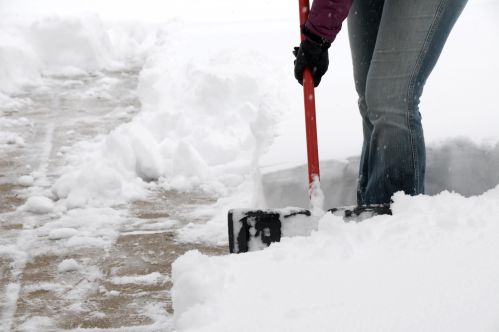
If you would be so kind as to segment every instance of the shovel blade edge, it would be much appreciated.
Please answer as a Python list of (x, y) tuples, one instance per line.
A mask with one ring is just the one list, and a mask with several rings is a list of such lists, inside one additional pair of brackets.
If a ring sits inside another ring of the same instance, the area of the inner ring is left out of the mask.
[[(230, 253), (242, 253), (250, 251), (262, 250), (274, 242), (280, 242), (282, 237), (310, 235), (313, 230), (317, 229), (318, 223), (320, 216), (314, 216), (310, 210), (299, 208), (285, 208), (281, 209), (231, 209), (228, 213), (228, 225), (229, 245)], [(328, 210), (328, 213), (342, 217), (345, 222), (360, 222), (378, 215), (391, 215), (392, 213), (389, 204), (379, 205), (351, 206), (335, 208)]]
[[(274, 242), (279, 242), (282, 236), (288, 235), (285, 231), (290, 225), (298, 223), (301, 224), (307, 224), (307, 220), (312, 216), (309, 210), (297, 208), (287, 208), (285, 209), (266, 209), (262, 210), (242, 209), (231, 209), (228, 213), (228, 225), (229, 245), (230, 253), (240, 253), (264, 249)], [(298, 234), (303, 227), (304, 231), (310, 227), (297, 225), (295, 228), (299, 229)]]

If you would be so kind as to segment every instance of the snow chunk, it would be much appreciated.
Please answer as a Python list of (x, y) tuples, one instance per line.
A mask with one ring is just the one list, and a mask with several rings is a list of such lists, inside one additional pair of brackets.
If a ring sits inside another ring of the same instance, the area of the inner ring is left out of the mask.
[(111, 280), (112, 283), (116, 285), (134, 284), (147, 285), (153, 285), (162, 284), (166, 283), (169, 279), (168, 277), (163, 275), (158, 272), (155, 272), (145, 275), (128, 276), (114, 277)]
[(32, 176), (26, 175), (18, 178), (18, 183), (22, 186), (28, 187), (33, 185), (34, 183), (34, 178)]
[(126, 220), (125, 216), (121, 212), (111, 208), (87, 208), (85, 209), (76, 209), (68, 210), (58, 218), (56, 218), (46, 221), (39, 229), (40, 235), (45, 235), (51, 240), (60, 240), (62, 246), (70, 250), (76, 248), (93, 247), (104, 248), (109, 246), (119, 236), (120, 224)]
[(23, 207), (25, 210), (34, 213), (43, 214), (52, 212), (54, 208), (54, 202), (50, 199), (44, 196), (31, 196), (27, 201)]
[(73, 228), (59, 228), (53, 230), (49, 232), (48, 238), (51, 240), (57, 240), (69, 238), (78, 234), (79, 234), (79, 231)]
[(69, 209), (82, 208), (93, 202), (95, 205), (99, 205), (98, 202), (111, 202), (117, 197), (121, 196), (122, 182), (118, 173), (108, 166), (97, 162), (75, 172), (66, 174), (57, 180), (52, 189), (56, 197), (60, 199), (66, 199), (66, 205)]
[(76, 260), (72, 259), (65, 259), (58, 265), (57, 269), (59, 273), (69, 272), (78, 270), (82, 267), (81, 266)]

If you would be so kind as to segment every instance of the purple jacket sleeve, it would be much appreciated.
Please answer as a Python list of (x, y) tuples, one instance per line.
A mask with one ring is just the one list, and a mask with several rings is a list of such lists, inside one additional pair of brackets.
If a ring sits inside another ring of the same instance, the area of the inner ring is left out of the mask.
[(326, 39), (331, 42), (333, 42), (336, 36), (341, 29), (342, 22), (344, 21), (347, 16), (353, 0), (314, 0), (312, 5), (306, 25), (307, 28), (314, 33)]

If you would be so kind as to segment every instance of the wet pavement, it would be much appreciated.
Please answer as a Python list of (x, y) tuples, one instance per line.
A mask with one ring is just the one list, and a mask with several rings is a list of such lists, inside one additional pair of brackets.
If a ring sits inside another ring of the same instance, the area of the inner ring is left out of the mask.
[[(18, 106), (7, 109), (0, 108), (0, 130), (8, 139), (0, 140), (0, 276), (0, 331), (52, 331), (83, 328), (110, 329), (135, 326), (139, 330), (170, 330), (172, 307), (170, 293), (171, 262), (188, 250), (196, 249), (211, 255), (226, 254), (227, 248), (178, 243), (175, 239), (176, 230), (192, 220), (189, 214), (196, 206), (213, 203), (214, 199), (203, 193), (184, 193), (163, 190), (159, 186), (153, 187), (148, 198), (115, 208), (125, 221), (119, 223), (119, 236), (108, 246), (101, 248), (89, 246), (72, 250), (62, 247), (55, 241), (39, 232), (42, 226), (61, 217), (56, 215), (34, 215), (18, 209), (29, 196), (46, 192), (60, 175), (66, 162), (65, 152), (77, 142), (92, 139), (98, 135), (107, 133), (118, 125), (129, 121), (141, 108), (135, 92), (138, 79), (138, 69), (124, 72), (110, 72), (92, 76), (72, 77), (46, 77), (43, 87), (33, 88), (25, 95), (18, 96)], [(61, 262), (73, 259), (83, 268), (61, 271)], [(20, 183), (18, 177), (35, 174), (32, 184)], [(141, 282), (141, 276), (149, 276), (148, 282)]]

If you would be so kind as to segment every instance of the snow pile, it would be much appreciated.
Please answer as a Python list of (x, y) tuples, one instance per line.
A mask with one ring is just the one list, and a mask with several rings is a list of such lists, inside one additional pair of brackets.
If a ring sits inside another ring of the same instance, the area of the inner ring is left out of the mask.
[[(241, 184), (250, 170), (249, 166), (255, 166), (261, 149), (272, 139), (272, 131), (273, 118), (280, 109), (275, 100), (279, 90), (274, 82), (259, 74), (268, 64), (269, 60), (257, 53), (229, 50), (206, 56), (203, 62), (199, 59), (183, 60), (188, 56), (186, 51), (167, 57), (163, 56), (172, 48), (181, 50), (183, 45), (167, 45), (156, 53), (147, 64), (141, 75), (139, 92), (143, 106), (143, 113), (130, 127), (126, 134), (137, 137), (148, 135), (147, 146), (152, 150), (143, 155), (136, 155), (142, 163), (137, 169), (139, 176), (151, 178), (163, 177), (167, 185), (180, 189), (190, 189), (194, 187), (201, 187), (207, 191), (225, 193), (227, 189)], [(152, 156), (159, 156), (160, 160), (152, 160)]]
[(93, 156), (85, 161), (84, 163), (76, 166), (69, 166), (65, 174), (57, 180), (52, 189), (53, 194), (59, 202), (57, 203), (69, 209), (82, 208), (89, 206), (105, 207), (124, 200), (142, 197), (144, 193), (140, 179), (135, 178), (135, 173), (124, 170), (118, 166), (113, 168), (113, 158), (114, 154), (107, 155), (107, 160), (104, 151), (92, 151)]
[(174, 285), (172, 290), (175, 324), (178, 331), (227, 331), (236, 326), (242, 331), (497, 331), (499, 327), (499, 264), (499, 186), (481, 196), (465, 198), (457, 194), (445, 192), (433, 197), (423, 196), (411, 197), (398, 194), (394, 197), (393, 216), (378, 216), (360, 223), (344, 223), (341, 218), (328, 214), (320, 221), (318, 230), (308, 237), (287, 238), (265, 250), (246, 254), (211, 257), (192, 251), (179, 258), (173, 265), (172, 277)]
[[(149, 182), (158, 180), (165, 189), (188, 190), (201, 190), (217, 197), (226, 197), (236, 192), (244, 192), (245, 206), (250, 206), (258, 160), (273, 138), (273, 127), (276, 118), (282, 109), (282, 90), (274, 76), (263, 76), (260, 72), (270, 72), (272, 65), (271, 60), (254, 51), (229, 48), (223, 51), (192, 54), (187, 44), (192, 42), (193, 35), (173, 25), (158, 41), (158, 45), (150, 55), (140, 75), (139, 94), (143, 109), (131, 122), (118, 127), (107, 136), (88, 145), (83, 153), (72, 162), (75, 167), (58, 180), (52, 189), (57, 199), (64, 199), (68, 208), (81, 207), (89, 204), (106, 205), (111, 200), (125, 200), (140, 196), (141, 188), (147, 187)], [(177, 35), (174, 42), (167, 37), (172, 34)], [(274, 70), (277, 76), (282, 72)]]

